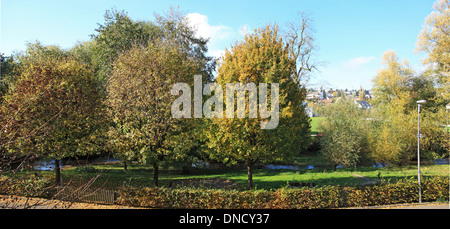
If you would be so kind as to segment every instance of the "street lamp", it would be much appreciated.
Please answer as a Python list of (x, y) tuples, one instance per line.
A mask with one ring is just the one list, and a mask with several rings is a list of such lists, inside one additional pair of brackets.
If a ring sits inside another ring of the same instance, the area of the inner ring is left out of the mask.
[(421, 194), (421, 182), (420, 159), (420, 137), (421, 139), (420, 130), (420, 105), (426, 103), (426, 100), (419, 100), (417, 101), (418, 107), (418, 117), (417, 142), (417, 150), (418, 176), (419, 197), (419, 203), (423, 202), (422, 201)]

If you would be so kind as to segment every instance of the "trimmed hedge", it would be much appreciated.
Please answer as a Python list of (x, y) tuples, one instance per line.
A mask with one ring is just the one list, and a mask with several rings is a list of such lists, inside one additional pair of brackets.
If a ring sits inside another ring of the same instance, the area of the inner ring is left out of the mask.
[(48, 198), (52, 195), (50, 189), (52, 182), (48, 179), (44, 177), (33, 177), (13, 179), (9, 177), (5, 176), (0, 176), (0, 194), (7, 195), (13, 195), (29, 197), (37, 197)]
[[(331, 208), (372, 206), (418, 202), (418, 194), (417, 179), (410, 178), (405, 180), (400, 180), (395, 183), (382, 182), (376, 185), (357, 187), (350, 187), (328, 186), (313, 188), (284, 188), (273, 190), (251, 190), (247, 191), (193, 188), (177, 189), (158, 187), (134, 188), (130, 187), (119, 189), (116, 203), (131, 206), (151, 208), (208, 209), (324, 209)], [(51, 182), (43, 177), (34, 177), (23, 179), (10, 179), (5, 176), (0, 176), (0, 194), (50, 198), (51, 194), (50, 188)], [(449, 201), (449, 177), (438, 176), (422, 179), (422, 201)]]
[[(139, 207), (156, 208), (208, 209), (319, 209), (349, 207), (357, 207), (406, 203), (417, 202), (418, 198), (418, 192), (417, 181), (414, 179), (407, 179), (392, 183), (387, 183), (383, 182), (374, 186), (352, 187), (328, 186), (316, 188), (283, 188), (275, 190), (254, 190), (246, 191), (228, 190), (186, 189), (174, 189), (161, 187), (131, 188), (123, 188), (118, 191), (119, 196), (117, 202), (119, 204)], [(422, 201), (449, 200), (449, 177), (439, 177), (425, 178), (422, 183)]]

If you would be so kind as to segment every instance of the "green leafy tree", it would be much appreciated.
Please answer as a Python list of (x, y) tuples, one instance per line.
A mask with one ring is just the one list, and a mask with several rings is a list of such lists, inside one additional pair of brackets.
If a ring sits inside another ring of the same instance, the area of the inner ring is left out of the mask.
[(365, 91), (362, 87), (361, 85), (359, 92), (358, 97), (359, 95), (359, 100), (364, 101), (365, 99)]
[(107, 102), (109, 109), (108, 114), (113, 123), (110, 133), (111, 140), (116, 150), (121, 150), (123, 155), (132, 156), (136, 153), (140, 160), (153, 165), (154, 185), (158, 186), (158, 176), (160, 164), (170, 158), (177, 147), (176, 136), (182, 132), (183, 123), (190, 120), (172, 118), (171, 111), (171, 106), (174, 99), (170, 92), (172, 87), (175, 83), (182, 82), (193, 84), (193, 75), (199, 71), (201, 64), (190, 57), (171, 42), (158, 40), (146, 47), (136, 46), (120, 56), (114, 64), (113, 73), (110, 77), (107, 89)]
[[(95, 67), (99, 80), (104, 82), (111, 73), (112, 71), (112, 66), (118, 55), (130, 49), (134, 45), (147, 45), (150, 40), (161, 36), (157, 35), (160, 33), (159, 28), (150, 22), (136, 22), (131, 19), (126, 12), (113, 9), (106, 11), (103, 24), (98, 24), (99, 27), (95, 30), (97, 34), (92, 35), (93, 40), (92, 47), (93, 50), (91, 60)], [(86, 45), (91, 45), (90, 43), (86, 43)]]
[(217, 59), (207, 55), (209, 38), (205, 38), (198, 36), (196, 28), (195, 28), (190, 25), (185, 13), (179, 10), (179, 8), (170, 7), (169, 11), (162, 15), (155, 13), (155, 19), (154, 23), (160, 30), (159, 34), (161, 39), (171, 40), (175, 44), (192, 58), (202, 63), (202, 67), (199, 72), (203, 75), (206, 76), (205, 81), (210, 82), (214, 80), (214, 73), (216, 69), (216, 63)]
[(153, 41), (158, 39), (169, 40), (178, 46), (191, 57), (203, 61), (202, 73), (207, 75), (209, 79), (213, 79), (213, 73), (215, 69), (215, 58), (206, 55), (208, 50), (207, 46), (208, 40), (197, 36), (196, 31), (189, 23), (184, 13), (175, 8), (171, 8), (165, 15), (155, 14), (155, 21), (136, 21), (131, 19), (126, 12), (113, 9), (107, 10), (104, 16), (105, 21), (96, 30), (96, 34), (92, 35), (93, 40), (78, 45), (74, 50), (94, 65), (98, 76), (99, 80), (105, 81), (112, 71), (113, 63), (119, 55), (137, 45), (146, 46)]
[(322, 156), (332, 165), (335, 170), (339, 165), (347, 167), (350, 166), (356, 166), (365, 151), (364, 149), (366, 145), (365, 120), (367, 111), (360, 109), (350, 100), (341, 99), (325, 107), (321, 107), (319, 111), (325, 119), (321, 120), (318, 127), (323, 134), (320, 140)]
[[(115, 9), (107, 10), (104, 16), (104, 22), (98, 25), (96, 31), (91, 40), (77, 44), (70, 51), (72, 55), (76, 56), (78, 60), (92, 67), (96, 75), (96, 78), (100, 85), (103, 99), (106, 99), (106, 93), (107, 81), (113, 72), (114, 62), (123, 54), (135, 46), (140, 46), (145, 47), (151, 44), (157, 40), (163, 40), (169, 42), (177, 46), (191, 58), (202, 63), (199, 72), (207, 76), (205, 82), (213, 78), (212, 72), (215, 70), (215, 60), (211, 57), (207, 56), (207, 44), (208, 40), (197, 36), (195, 29), (190, 26), (184, 14), (175, 8), (170, 8), (171, 10), (163, 15), (155, 14), (155, 18), (153, 21), (139, 20), (133, 20), (125, 11), (119, 11)], [(97, 140), (105, 139), (101, 145), (112, 152), (116, 158), (120, 158), (124, 162), (125, 170), (128, 164), (127, 161), (137, 159), (139, 153), (134, 150), (119, 131), (114, 134), (103, 137), (100, 131)], [(120, 124), (108, 120), (115, 128), (119, 128)]]

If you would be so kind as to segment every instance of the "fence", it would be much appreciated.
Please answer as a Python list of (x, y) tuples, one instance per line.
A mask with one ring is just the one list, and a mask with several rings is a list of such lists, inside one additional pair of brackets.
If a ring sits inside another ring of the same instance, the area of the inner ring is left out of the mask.
[(66, 187), (61, 187), (57, 189), (57, 199), (68, 201), (77, 201), (91, 203), (110, 204), (114, 204), (117, 197), (116, 191), (113, 190), (97, 189), (90, 188), (86, 189), (76, 189), (76, 190)]

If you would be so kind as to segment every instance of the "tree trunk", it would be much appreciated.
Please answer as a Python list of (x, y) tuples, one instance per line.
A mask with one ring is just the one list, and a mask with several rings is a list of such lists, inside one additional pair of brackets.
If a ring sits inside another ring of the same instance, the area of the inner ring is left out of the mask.
[(61, 183), (60, 167), (60, 160), (55, 159), (54, 162), (55, 160), (55, 170), (54, 168), (55, 174), (55, 186), (59, 186)]
[(154, 162), (153, 165), (153, 175), (154, 185), (157, 186), (158, 186), (158, 181), (159, 167), (158, 163)]
[(127, 160), (125, 160), (123, 161), (124, 165), (124, 171), (127, 172), (128, 172), (127, 167), (128, 167), (127, 162)]
[(246, 165), (247, 163), (248, 177), (248, 188), (249, 190), (253, 188), (253, 186), (252, 171), (251, 164), (248, 160), (247, 162)]
[(187, 164), (182, 166), (182, 171), (180, 172), (184, 175), (186, 175), (190, 174), (191, 168), (191, 166)]

